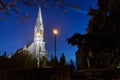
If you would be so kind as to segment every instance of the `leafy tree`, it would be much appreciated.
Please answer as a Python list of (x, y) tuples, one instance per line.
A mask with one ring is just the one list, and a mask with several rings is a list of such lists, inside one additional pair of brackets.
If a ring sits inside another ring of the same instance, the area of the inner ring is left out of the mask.
[[(92, 36), (91, 42), (89, 39), (88, 41), (90, 41), (89, 43), (91, 43), (92, 47), (92, 51), (93, 49), (94, 53), (97, 53), (101, 55), (102, 52), (102, 56), (103, 54), (105, 58), (107, 53), (112, 54), (108, 56), (116, 55), (120, 56), (118, 55), (120, 54), (116, 53), (116, 49), (119, 53), (120, 51), (120, 39), (118, 34), (120, 34), (120, 22), (119, 24), (120, 16), (120, 1), (116, 0), (118, 1), (112, 0), (98, 0), (98, 9), (94, 9), (90, 8), (90, 10), (88, 14), (91, 18), (91, 21), (90, 19), (89, 24), (87, 30), (87, 34), (85, 35), (89, 35)], [(116, 56), (115, 58), (117, 58)], [(95, 45), (92, 45), (93, 44)]]
[[(81, 33), (77, 33), (73, 34), (73, 36), (67, 39), (68, 44), (70, 44), (74, 46), (77, 46), (78, 48), (78, 49), (76, 53), (76, 57), (77, 69), (86, 69), (88, 67), (89, 68), (90, 67), (89, 58), (90, 57), (89, 54), (89, 49), (85, 41), (86, 39), (85, 40), (86, 36), (84, 35), (79, 34)], [(81, 68), (79, 67), (82, 66)], [(80, 59), (81, 59), (81, 60), (80, 61)], [(83, 64), (83, 62), (84, 62), (84, 63)]]
[[(114, 61), (115, 63), (117, 59), (118, 62), (120, 62), (120, 44), (120, 35), (117, 34), (120, 34), (120, 13), (120, 1), (118, 0), (98, 0), (98, 8), (96, 9), (94, 9), (90, 7), (88, 14), (90, 16), (90, 20), (85, 34), (83, 35), (76, 33), (72, 37), (67, 39), (68, 44), (75, 45), (79, 46), (78, 47), (78, 49), (77, 53), (78, 53), (76, 57), (78, 57), (79, 56), (81, 52), (87, 57), (87, 59), (91, 60), (87, 62), (91, 63), (92, 59), (96, 59), (96, 66), (98, 66), (100, 68), (105, 67), (109, 67), (110, 65), (114, 65)], [(112, 61), (111, 63), (111, 59), (113, 59)]]
[(12, 68), (36, 68), (37, 66), (37, 60), (34, 58), (33, 57), (28, 51), (20, 49), (20, 50), (17, 51), (10, 59), (12, 66)]

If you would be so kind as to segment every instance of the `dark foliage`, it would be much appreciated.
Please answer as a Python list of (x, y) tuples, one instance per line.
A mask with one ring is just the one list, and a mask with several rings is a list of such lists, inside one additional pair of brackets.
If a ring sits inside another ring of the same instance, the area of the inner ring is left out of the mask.
[[(118, 0), (98, 0), (98, 8), (96, 9), (90, 8), (88, 14), (89, 17), (90, 15), (90, 20), (86, 31), (88, 31), (83, 35), (76, 33), (71, 37), (67, 39), (68, 44), (70, 44), (74, 46), (76, 45), (78, 46), (78, 50), (76, 56), (77, 59), (76, 60), (79, 60), (79, 55), (84, 56), (84, 58), (89, 58), (90, 61), (89, 62), (93, 65), (95, 65), (91, 67), (104, 68), (109, 67), (109, 68), (114, 66), (114, 67), (119, 64), (120, 60), (120, 34), (120, 1)], [(95, 63), (93, 62), (96, 61)], [(78, 62), (80, 61), (76, 61)], [(116, 62), (117, 60), (117, 64)]]
[(27, 69), (32, 68), (36, 68), (37, 66), (37, 60), (27, 51), (23, 50), (19, 50), (10, 58), (11, 68), (21, 69), (25, 69), (26, 68)]
[(66, 64), (66, 60), (63, 52), (60, 58), (60, 64), (61, 66), (65, 66)]

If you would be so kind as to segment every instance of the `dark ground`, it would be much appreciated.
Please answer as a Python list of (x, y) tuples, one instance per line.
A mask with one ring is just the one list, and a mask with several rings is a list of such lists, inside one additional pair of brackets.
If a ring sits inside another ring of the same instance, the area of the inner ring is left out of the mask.
[(29, 69), (9, 70), (0, 70), (0, 80), (120, 80), (120, 69), (101, 69), (101, 70), (99, 69), (88, 71), (89, 70), (75, 71), (72, 72), (69, 67), (47, 67), (45, 68)]

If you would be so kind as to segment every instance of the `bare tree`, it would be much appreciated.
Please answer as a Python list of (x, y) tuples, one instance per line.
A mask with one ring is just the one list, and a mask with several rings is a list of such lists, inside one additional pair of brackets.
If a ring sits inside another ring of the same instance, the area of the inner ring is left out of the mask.
[(7, 16), (5, 15), (9, 16), (13, 13), (17, 14), (17, 16), (22, 16), (26, 18), (27, 19), (29, 19), (29, 17), (28, 13), (24, 12), (22, 12), (20, 11), (24, 8), (25, 9), (27, 7), (31, 7), (40, 6), (46, 8), (54, 7), (55, 8), (62, 10), (63, 13), (65, 11), (69, 8), (74, 8), (79, 9), (79, 7), (75, 1), (73, 0), (0, 0), (0, 16), (2, 16), (4, 18), (3, 16)]

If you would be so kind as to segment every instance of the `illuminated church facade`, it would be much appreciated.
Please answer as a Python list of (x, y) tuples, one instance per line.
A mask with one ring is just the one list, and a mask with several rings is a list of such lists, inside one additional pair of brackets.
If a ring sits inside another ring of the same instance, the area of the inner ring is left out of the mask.
[(47, 59), (48, 54), (46, 49), (45, 48), (44, 34), (43, 36), (44, 32), (44, 27), (42, 19), (41, 9), (39, 6), (38, 17), (37, 15), (36, 23), (34, 29), (34, 41), (32, 42), (33, 43), (28, 46), (26, 46), (22, 49), (25, 50), (29, 51), (29, 53), (33, 55), (33, 57), (37, 58), (38, 60), (43, 58), (43, 57)]

